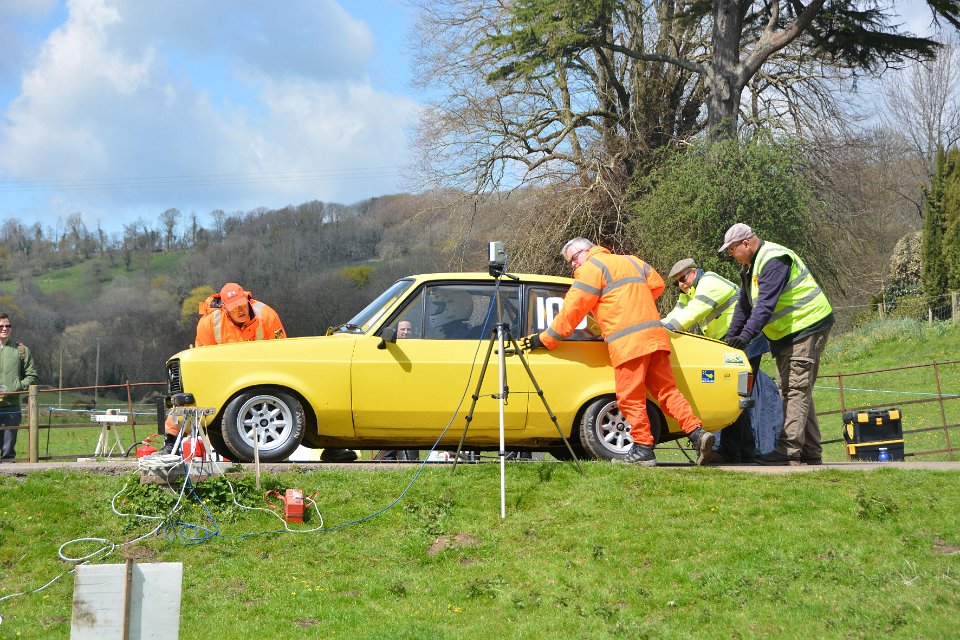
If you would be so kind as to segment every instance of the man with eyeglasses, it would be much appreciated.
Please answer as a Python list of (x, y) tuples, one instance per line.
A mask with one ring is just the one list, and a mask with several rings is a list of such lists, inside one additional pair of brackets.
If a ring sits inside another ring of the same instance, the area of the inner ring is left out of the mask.
[[(22, 419), (21, 406), (22, 394), (18, 392), (27, 390), (29, 386), (37, 383), (38, 379), (33, 359), (29, 349), (21, 343), (11, 342), (12, 323), (8, 313), (0, 313), (0, 427), (19, 427)], [(5, 429), (0, 432), (2, 436), (0, 451), (0, 461), (7, 462), (13, 461), (16, 457), (15, 448), (18, 433), (17, 429)]]
[(654, 442), (646, 409), (646, 398), (648, 388), (665, 414), (676, 419), (697, 452), (697, 465), (707, 464), (713, 454), (714, 434), (702, 430), (702, 421), (694, 414), (688, 401), (677, 388), (669, 360), (670, 346), (668, 334), (662, 325), (655, 301), (665, 289), (663, 279), (652, 267), (636, 256), (614, 254), (584, 238), (574, 238), (564, 245), (561, 254), (574, 270), (574, 282), (566, 294), (560, 311), (546, 330), (523, 338), (520, 344), (526, 351), (542, 347), (552, 349), (571, 334), (588, 313), (592, 313), (602, 332), (614, 370), (617, 401), (620, 410), (631, 426), (630, 434), (634, 442), (622, 461), (645, 466), (655, 466)]
[(820, 359), (834, 321), (832, 308), (825, 294), (800, 257), (790, 249), (772, 242), (761, 240), (748, 224), (736, 223), (727, 230), (718, 253), (728, 252), (741, 266), (741, 294), (723, 342), (741, 350), (762, 332), (767, 338), (776, 361), (780, 380), (784, 419), (775, 450), (755, 458), (758, 463), (770, 465), (822, 464), (821, 436), (813, 401), (813, 389), (818, 372)]

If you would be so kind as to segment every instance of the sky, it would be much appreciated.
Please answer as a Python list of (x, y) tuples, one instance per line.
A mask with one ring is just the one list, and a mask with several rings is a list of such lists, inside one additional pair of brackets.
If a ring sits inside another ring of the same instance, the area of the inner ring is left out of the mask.
[[(79, 212), (89, 228), (116, 232), (140, 218), (149, 222), (170, 207), (200, 217), (202, 224), (215, 208), (231, 213), (262, 207), (275, 208), (315, 200), (349, 204), (369, 197), (400, 192), (406, 187), (403, 168), (409, 164), (407, 137), (424, 99), (410, 88), (410, 60), (403, 46), (414, 16), (403, 0), (12, 0), (0, 0), (0, 221), (11, 218), (52, 228)], [(922, 34), (930, 21), (923, 0), (897, 0), (905, 26)]]
[(0, 217), (53, 226), (78, 212), (89, 227), (115, 232), (139, 218), (150, 221), (170, 207), (203, 218), (216, 208), (230, 213), (262, 207), (277, 208), (313, 200), (347, 203), (403, 190), (408, 131), (418, 116), (420, 101), (409, 88), (409, 61), (402, 47), (413, 15), (400, 0), (284, 0), (279, 3), (251, 0), (1, 0), (0, 15)]

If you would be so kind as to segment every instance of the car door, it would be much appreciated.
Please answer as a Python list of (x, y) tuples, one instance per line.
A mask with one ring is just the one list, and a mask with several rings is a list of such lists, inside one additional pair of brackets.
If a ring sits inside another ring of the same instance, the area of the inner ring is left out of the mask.
[[(559, 416), (566, 416), (560, 427), (567, 433), (571, 429), (573, 420), (585, 402), (592, 398), (612, 392), (613, 376), (606, 347), (595, 320), (589, 314), (572, 334), (551, 350), (539, 349), (527, 353), (528, 361), (550, 407)], [(547, 329), (560, 309), (568, 286), (545, 283), (527, 285), (525, 292), (525, 332), (539, 333)], [(528, 435), (549, 437), (556, 431), (543, 404), (534, 396), (528, 409)]]
[[(494, 300), (495, 282), (460, 282), (426, 284), (385, 324), (405, 336), (386, 344), (376, 335), (360, 340), (354, 353), (351, 371), (353, 417), (356, 432), (359, 437), (385, 437), (433, 439), (452, 421), (448, 439), (460, 437), (489, 349), (489, 359), (469, 428), (472, 435), (484, 435), (487, 440), (499, 431), (499, 365), (496, 344), (490, 349), (497, 321)], [(506, 357), (507, 385), (510, 391), (504, 406), (504, 430), (516, 431), (524, 428), (530, 384), (518, 357)], [(517, 327), (520, 305), (518, 286), (500, 286), (499, 293), (504, 322)]]

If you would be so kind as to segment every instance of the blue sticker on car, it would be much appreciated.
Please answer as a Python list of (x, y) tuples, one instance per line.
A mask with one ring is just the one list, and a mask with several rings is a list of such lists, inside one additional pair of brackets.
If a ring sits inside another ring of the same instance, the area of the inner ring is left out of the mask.
[(715, 381), (715, 370), (702, 370), (702, 375), (701, 382), (704, 384), (713, 384)]

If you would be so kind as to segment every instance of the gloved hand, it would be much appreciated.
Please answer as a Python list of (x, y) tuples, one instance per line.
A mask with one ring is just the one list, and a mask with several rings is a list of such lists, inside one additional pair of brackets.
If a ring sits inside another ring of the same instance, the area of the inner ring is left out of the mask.
[(731, 347), (737, 349), (742, 350), (747, 346), (747, 341), (738, 335), (736, 336), (728, 337), (724, 338), (724, 343)]
[(526, 351), (530, 351), (535, 349), (544, 348), (542, 341), (537, 333), (534, 333), (520, 339), (519, 344), (522, 350)]

